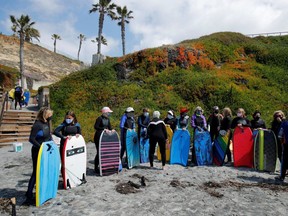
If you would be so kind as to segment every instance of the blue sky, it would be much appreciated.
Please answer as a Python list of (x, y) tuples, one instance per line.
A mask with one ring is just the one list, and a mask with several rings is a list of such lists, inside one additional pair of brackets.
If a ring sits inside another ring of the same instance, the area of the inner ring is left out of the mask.
[[(134, 17), (126, 27), (126, 53), (134, 52), (142, 49), (160, 46), (164, 44), (174, 44), (187, 39), (191, 39), (216, 32), (225, 31), (239, 32), (243, 34), (288, 31), (288, 0), (114, 0), (113, 2), (120, 6), (127, 6), (128, 10), (132, 11)], [(87, 38), (82, 47), (79, 59), (87, 63), (91, 63), (92, 59), (92, 54), (97, 52), (97, 44), (90, 41), (98, 35), (98, 13), (89, 14), (89, 11), (98, 0), (0, 0), (0, 32), (7, 35), (12, 35), (9, 15), (14, 15), (17, 19), (22, 14), (29, 15), (32, 21), (36, 22), (35, 28), (39, 30), (41, 35), (40, 39), (41, 45), (52, 50), (53, 46), (52, 34), (59, 34), (63, 40), (57, 41), (57, 51), (70, 56), (76, 58), (79, 45), (78, 34), (84, 34)], [(120, 28), (115, 21), (112, 22), (109, 17), (105, 17), (103, 33), (108, 42), (108, 46), (102, 46), (102, 54), (110, 56), (122, 56)]]

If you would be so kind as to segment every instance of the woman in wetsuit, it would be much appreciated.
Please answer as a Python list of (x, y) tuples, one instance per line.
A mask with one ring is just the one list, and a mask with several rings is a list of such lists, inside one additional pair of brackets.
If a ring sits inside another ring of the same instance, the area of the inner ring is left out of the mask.
[(52, 140), (49, 123), (53, 114), (53, 111), (47, 107), (42, 107), (39, 111), (36, 119), (32, 127), (29, 139), (29, 142), (33, 145), (31, 149), (32, 158), (33, 166), (33, 171), (30, 180), (29, 179), (28, 189), (26, 193), (26, 199), (23, 204), (26, 205), (34, 205), (35, 203), (35, 198), (33, 198), (33, 189), (35, 185), (36, 181), (36, 175), (37, 161), (39, 149), (43, 142), (50, 141)]
[(62, 152), (63, 148), (66, 138), (71, 139), (72, 136), (74, 136), (78, 137), (81, 133), (81, 127), (77, 120), (75, 113), (72, 111), (68, 111), (67, 113), (66, 111), (65, 117), (62, 123), (54, 130), (53, 134), (58, 137), (61, 138), (60, 145), (60, 150), (61, 160), (62, 158)]
[(94, 137), (94, 141), (96, 148), (96, 155), (94, 161), (94, 170), (98, 175), (99, 173), (99, 144), (101, 135), (103, 131), (113, 131), (111, 125), (109, 117), (110, 115), (113, 111), (108, 107), (103, 107), (101, 111), (102, 113), (102, 115), (97, 118), (95, 124), (94, 123), (94, 128), (96, 131)]

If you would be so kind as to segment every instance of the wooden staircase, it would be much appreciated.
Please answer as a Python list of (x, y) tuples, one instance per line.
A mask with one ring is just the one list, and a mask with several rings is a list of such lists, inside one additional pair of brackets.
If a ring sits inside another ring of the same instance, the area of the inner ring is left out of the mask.
[[(36, 111), (30, 112), (32, 111), (25, 110), (25, 108), (22, 109), (24, 110), (4, 110), (3, 115), (3, 117), (0, 126), (0, 147), (4, 145), (10, 145), (14, 143), (15, 142), (29, 142), (29, 137), (31, 129), (32, 126), (35, 120), (37, 115)], [(0, 90), (0, 103), (3, 104), (3, 91), (1, 94), (1, 88)]]

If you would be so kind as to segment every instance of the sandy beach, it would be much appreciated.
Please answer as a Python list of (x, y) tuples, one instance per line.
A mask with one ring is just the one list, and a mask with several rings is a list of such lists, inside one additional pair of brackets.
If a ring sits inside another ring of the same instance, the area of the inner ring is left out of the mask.
[(12, 152), (12, 146), (7, 146), (0, 148), (0, 177), (1, 181), (0, 188), (0, 215), (11, 215), (12, 206), (7, 204), (7, 198), (16, 197), (16, 209), (17, 215), (67, 215), (71, 216), (86, 215), (262, 215), (288, 215), (288, 189), (287, 178), (283, 184), (276, 183), (274, 178), (278, 173), (265, 173), (246, 168), (235, 168), (231, 166), (218, 167), (214, 166), (207, 167), (168, 165), (168, 170), (160, 170), (161, 164), (155, 159), (156, 168), (150, 169), (148, 164), (142, 164), (138, 167), (130, 170), (125, 169), (117, 175), (102, 177), (95, 175), (93, 169), (93, 161), (96, 151), (94, 143), (87, 143), (87, 183), (76, 188), (68, 190), (62, 189), (62, 180), (60, 176), (59, 189), (56, 198), (48, 201), (41, 207), (29, 206), (20, 206), (25, 199), (25, 194), (32, 169), (32, 163), (30, 155), (31, 144), (24, 143), (22, 152)]

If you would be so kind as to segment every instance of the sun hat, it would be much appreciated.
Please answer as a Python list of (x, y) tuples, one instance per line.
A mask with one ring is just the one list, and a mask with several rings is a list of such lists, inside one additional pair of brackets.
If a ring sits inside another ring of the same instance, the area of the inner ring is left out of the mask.
[(101, 111), (103, 113), (112, 113), (113, 111), (108, 107), (103, 107)]
[(134, 112), (134, 111), (133, 107), (130, 107), (126, 108), (126, 111), (124, 111), (128, 113), (129, 112)]

